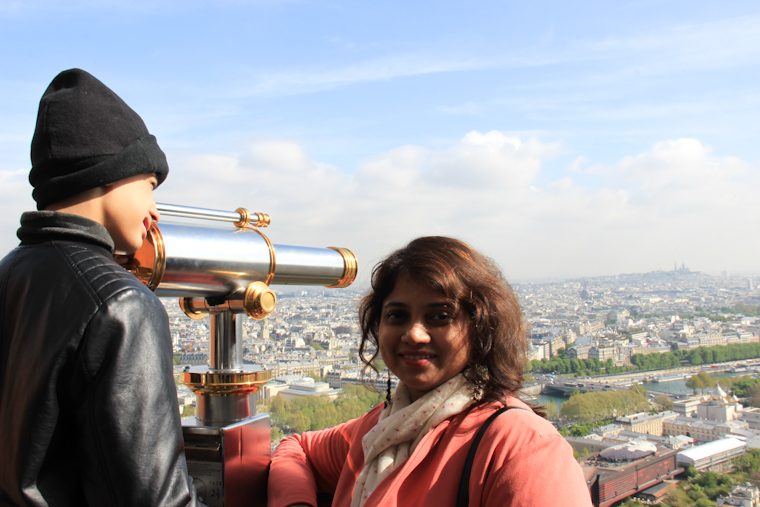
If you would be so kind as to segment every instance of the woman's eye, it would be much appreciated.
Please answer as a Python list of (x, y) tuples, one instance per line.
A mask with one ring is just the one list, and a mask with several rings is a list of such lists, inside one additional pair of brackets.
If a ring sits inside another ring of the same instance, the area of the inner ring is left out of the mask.
[(431, 316), (431, 320), (440, 324), (441, 323), (445, 323), (453, 319), (453, 315), (447, 312), (439, 312), (441, 313), (436, 313), (432, 315)]
[(404, 319), (406, 315), (404, 312), (398, 311), (390, 311), (386, 313), (386, 320), (393, 321), (397, 321), (402, 320)]

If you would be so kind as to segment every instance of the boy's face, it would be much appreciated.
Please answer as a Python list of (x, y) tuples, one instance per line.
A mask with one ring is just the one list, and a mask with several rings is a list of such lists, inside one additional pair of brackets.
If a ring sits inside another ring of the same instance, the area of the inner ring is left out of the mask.
[(104, 213), (104, 224), (114, 241), (116, 253), (131, 254), (140, 248), (152, 224), (158, 221), (160, 217), (153, 198), (153, 191), (157, 185), (155, 174), (150, 173), (129, 177), (107, 186), (103, 197)]

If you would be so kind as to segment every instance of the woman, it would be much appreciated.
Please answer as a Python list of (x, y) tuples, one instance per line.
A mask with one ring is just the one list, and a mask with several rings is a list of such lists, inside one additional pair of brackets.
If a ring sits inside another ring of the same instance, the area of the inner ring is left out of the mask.
[[(455, 507), (460, 481), (472, 505), (495, 506), (591, 506), (590, 496), (580, 466), (573, 458), (571, 448), (554, 427), (515, 396), (521, 385), (527, 342), (524, 322), (516, 297), (493, 262), (458, 240), (442, 237), (422, 237), (395, 252), (374, 269), (371, 292), (361, 301), (359, 315), (362, 333), (360, 356), (369, 367), (379, 352), (387, 367), (400, 381), (391, 398), (363, 416), (330, 429), (306, 433), (284, 439), (273, 455), (268, 486), (269, 507), (316, 505), (317, 493), (333, 494), (333, 507), (410, 506)], [(513, 408), (497, 416), (486, 430), (469, 467), (464, 465), (476, 434), (489, 417), (504, 405)], [(469, 480), (461, 481), (469, 469)]]

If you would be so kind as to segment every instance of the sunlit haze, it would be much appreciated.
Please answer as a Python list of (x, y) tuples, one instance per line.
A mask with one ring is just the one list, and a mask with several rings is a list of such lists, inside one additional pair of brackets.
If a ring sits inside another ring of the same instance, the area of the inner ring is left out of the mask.
[(168, 157), (171, 173), (156, 193), (156, 201), (225, 210), (242, 207), (271, 214), (272, 224), (266, 232), (274, 244), (351, 248), (360, 261), (360, 281), (366, 281), (372, 266), (388, 253), (420, 235), (447, 235), (462, 239), (496, 260), (510, 281), (540, 280), (674, 269), (675, 264), (708, 274), (760, 273), (760, 133), (760, 4), (754, 1), (478, 1), (185, 1), (5, 0), (0, 11), (0, 257), (16, 245), (19, 214), (35, 208), (28, 179), (30, 146), (40, 96), (57, 72), (78, 66), (102, 80), (140, 114)]

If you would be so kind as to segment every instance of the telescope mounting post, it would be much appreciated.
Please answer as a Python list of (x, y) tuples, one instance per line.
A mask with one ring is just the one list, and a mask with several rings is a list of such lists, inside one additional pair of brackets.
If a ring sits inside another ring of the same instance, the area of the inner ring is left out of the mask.
[[(256, 409), (249, 400), (249, 396), (258, 390), (259, 386), (270, 380), (271, 372), (258, 365), (244, 364), (242, 344), (242, 320), (237, 316), (244, 312), (251, 314), (250, 285), (244, 294), (240, 290), (225, 298), (181, 298), (181, 306), (185, 313), (196, 320), (208, 314), (210, 321), (209, 368), (199, 367), (186, 368), (181, 379), (197, 396), (196, 420), (200, 425), (222, 427), (247, 419), (256, 414)], [(271, 291), (262, 289), (259, 283), (253, 291), (259, 295), (254, 306), (258, 308), (264, 307), (264, 313), (268, 315), (274, 308), (277, 299)]]

